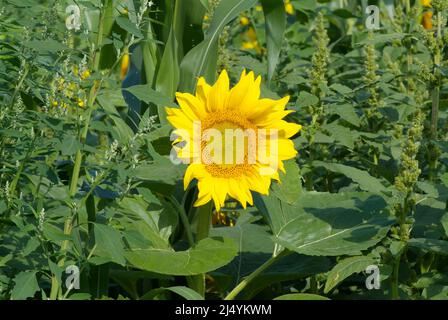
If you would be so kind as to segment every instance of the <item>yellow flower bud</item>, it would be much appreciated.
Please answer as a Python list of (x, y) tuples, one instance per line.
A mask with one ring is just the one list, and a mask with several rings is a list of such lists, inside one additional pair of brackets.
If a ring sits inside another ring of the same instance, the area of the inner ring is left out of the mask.
[(122, 80), (126, 77), (129, 67), (129, 53), (128, 55), (127, 53), (123, 55), (121, 65), (120, 75), (120, 79)]
[(240, 23), (242, 26), (246, 26), (250, 24), (250, 20), (246, 17), (244, 16), (240, 18)]
[(428, 11), (423, 14), (421, 23), (426, 30), (429, 30), (433, 28), (432, 18), (433, 14), (433, 12), (432, 11)]
[(255, 46), (254, 42), (243, 42), (242, 45), (242, 49), (249, 50), (254, 49), (255, 47)]

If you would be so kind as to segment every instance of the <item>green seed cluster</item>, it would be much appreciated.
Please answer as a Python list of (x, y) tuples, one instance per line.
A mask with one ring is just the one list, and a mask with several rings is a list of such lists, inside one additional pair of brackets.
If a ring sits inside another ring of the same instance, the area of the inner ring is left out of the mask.
[(320, 12), (317, 17), (316, 22), (315, 33), (313, 41), (317, 49), (314, 53), (312, 57), (312, 68), (309, 74), (311, 81), (311, 93), (323, 99), (324, 93), (321, 88), (327, 84), (326, 76), (330, 53), (328, 49), (329, 39), (325, 26), (325, 19), (322, 13)]

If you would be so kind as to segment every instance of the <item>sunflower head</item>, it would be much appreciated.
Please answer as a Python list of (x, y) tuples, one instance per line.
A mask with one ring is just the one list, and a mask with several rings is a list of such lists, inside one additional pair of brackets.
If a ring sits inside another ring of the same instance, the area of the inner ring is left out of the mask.
[(253, 202), (251, 191), (267, 195), (272, 179), (279, 180), (278, 170), (284, 171), (283, 161), (295, 157), (297, 153), (290, 138), (301, 129), (300, 125), (287, 122), (283, 118), (293, 111), (285, 109), (290, 97), (277, 100), (260, 98), (261, 77), (255, 77), (253, 72), (243, 72), (238, 83), (230, 89), (228, 74), (224, 69), (213, 86), (208, 85), (203, 77), (198, 80), (195, 96), (188, 93), (177, 93), (176, 97), (180, 108), (166, 108), (168, 121), (175, 127), (174, 149), (178, 158), (189, 164), (184, 177), (185, 189), (194, 178), (198, 181), (199, 194), (194, 206), (201, 206), (213, 200), (217, 211), (224, 205), (226, 198), (230, 197), (240, 202), (244, 208)]

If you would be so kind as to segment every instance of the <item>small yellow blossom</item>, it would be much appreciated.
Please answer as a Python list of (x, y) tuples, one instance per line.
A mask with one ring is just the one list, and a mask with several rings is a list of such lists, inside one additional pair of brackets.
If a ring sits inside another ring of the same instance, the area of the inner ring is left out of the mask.
[(250, 24), (250, 20), (247, 17), (243, 16), (240, 19), (240, 23), (242, 26), (246, 26)]
[(89, 70), (87, 69), (85, 70), (81, 73), (80, 79), (81, 78), (83, 80), (85, 80), (91, 76), (89, 75), (91, 75)]
[(420, 0), (421, 5), (425, 7), (431, 7), (431, 0)]
[(84, 108), (85, 105), (84, 100), (83, 100), (79, 98), (78, 99), (78, 106), (82, 108)]
[(254, 49), (258, 43), (256, 42), (249, 41), (251, 42), (249, 42), (247, 41), (242, 43), (242, 48), (248, 50)]
[(290, 2), (290, 0), (286, 0), (285, 3), (285, 10), (287, 14), (292, 15), (293, 15), (295, 11), (293, 6)]

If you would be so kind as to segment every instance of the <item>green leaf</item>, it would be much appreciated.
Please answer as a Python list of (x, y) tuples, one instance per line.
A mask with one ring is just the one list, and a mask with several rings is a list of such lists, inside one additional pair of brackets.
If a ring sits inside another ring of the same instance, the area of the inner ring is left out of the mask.
[[(179, 55), (178, 51), (179, 49), (175, 34), (174, 29), (172, 28), (169, 35), (162, 58), (160, 62), (159, 69), (156, 79), (156, 91), (161, 93), (168, 97), (172, 102), (179, 83), (180, 72), (179, 68), (178, 55)], [(164, 108), (159, 107), (159, 116), (162, 123), (166, 123), (166, 119), (165, 112)]]
[(284, 162), (285, 169), (286, 173), (280, 172), (280, 182), (273, 182), (272, 187), (273, 193), (281, 200), (287, 203), (291, 204), (297, 201), (302, 192), (302, 184), (301, 179), (300, 170), (295, 160), (289, 160)]
[(380, 197), (367, 193), (340, 193), (336, 194), (312, 192), (304, 194), (293, 206), (271, 197), (255, 198), (255, 204), (268, 220), (277, 243), (291, 250), (301, 254), (321, 256), (354, 255), (360, 255), (361, 251), (372, 247), (384, 238), (394, 220), (383, 212), (387, 207), (386, 202)]
[(185, 251), (175, 251), (171, 249), (157, 249), (153, 248), (141, 249), (136, 249), (126, 252), (126, 256), (131, 266), (144, 270), (162, 274), (177, 275), (195, 275), (209, 272), (225, 265), (231, 261), (237, 255), (237, 248), (235, 243), (232, 239), (218, 238), (207, 238), (200, 241), (196, 246)]
[(9, 253), (11, 254), (8, 254), (0, 258), (0, 268), (5, 266), (13, 257), (13, 254)]
[(69, 48), (65, 45), (55, 40), (51, 39), (47, 40), (34, 40), (28, 41), (24, 43), (25, 46), (36, 50), (40, 53), (42, 54), (51, 53), (56, 53), (60, 51), (68, 49)]
[(348, 149), (353, 150), (356, 138), (358, 136), (357, 132), (355, 132), (344, 126), (337, 124), (337, 120), (333, 122), (328, 124), (323, 125), (322, 128), (328, 132), (329, 132), (330, 136), (334, 138), (337, 142), (343, 145), (348, 148)]
[(373, 258), (366, 256), (356, 256), (347, 258), (340, 261), (338, 263), (328, 274), (325, 286), (324, 292), (327, 293), (335, 287), (340, 283), (353, 274), (358, 273), (365, 270), (368, 266), (372, 265), (376, 262)]
[(447, 187), (448, 187), (448, 173), (444, 173), (441, 177), (441, 180), (443, 184)]
[(150, 291), (140, 298), (142, 300), (151, 300), (161, 293), (168, 291), (169, 291), (173, 292), (186, 299), (187, 300), (204, 300), (204, 297), (203, 297), (198, 293), (190, 288), (182, 286), (173, 286), (175, 287), (162, 288), (158, 288)]
[(352, 89), (348, 87), (338, 83), (332, 84), (329, 88), (343, 95), (346, 95), (352, 93), (353, 91)]
[(109, 226), (96, 223), (95, 222), (94, 227), (95, 242), (96, 248), (94, 252), (95, 256), (98, 256), (104, 259), (124, 266), (126, 263), (124, 256), (124, 250), (120, 232)]
[(156, 91), (150, 88), (146, 85), (136, 85), (123, 89), (134, 95), (138, 99), (146, 103), (153, 103), (159, 106), (176, 107), (177, 105), (168, 97), (162, 93)]
[(134, 170), (132, 174), (134, 178), (149, 181), (156, 181), (161, 182), (167, 184), (175, 184), (182, 177), (183, 173), (184, 165), (175, 165), (169, 160), (165, 158), (161, 158), (152, 164), (145, 164), (137, 166)]
[(11, 300), (24, 300), (31, 297), (34, 297), (35, 293), (39, 290), (39, 286), (36, 277), (37, 271), (22, 271), (16, 275), (14, 279), (15, 285), (11, 293)]
[(283, 0), (261, 0), (265, 18), (266, 39), (268, 58), (268, 83), (272, 78), (278, 63), (286, 26), (286, 15)]
[(274, 298), (274, 300), (330, 300), (329, 298), (322, 296), (314, 294), (301, 293), (298, 293), (294, 294), (288, 294), (284, 295)]
[(76, 136), (70, 135), (66, 135), (63, 140), (61, 144), (60, 148), (62, 155), (67, 156), (74, 155), (81, 146), (81, 144), (79, 141)]
[[(127, 231), (137, 230), (144, 238), (150, 241), (151, 247), (165, 249), (169, 249), (169, 239), (177, 223), (177, 214), (169, 204), (159, 202), (157, 198), (153, 196), (153, 199), (147, 202), (147, 199), (136, 197), (134, 198), (126, 197), (121, 201), (119, 202), (120, 210), (123, 214), (127, 215), (131, 221), (129, 226), (127, 226)], [(146, 190), (150, 195), (150, 191)]]
[[(259, 217), (254, 216), (251, 212), (239, 217), (235, 226), (215, 228), (211, 229), (211, 236), (218, 236), (233, 239), (238, 245), (238, 255), (228, 264), (212, 273), (212, 275), (219, 287), (225, 289), (234, 287), (245, 277), (253, 272), (264, 263), (271, 258), (275, 248), (275, 244), (272, 240), (272, 236), (267, 226), (258, 223)], [(250, 283), (244, 291), (240, 294), (239, 298), (244, 299), (250, 299), (261, 290), (275, 283), (294, 280), (306, 277), (310, 275), (326, 272), (329, 268), (329, 262), (327, 258), (323, 257), (314, 257), (296, 254), (290, 254), (280, 259), (258, 276), (256, 281)]]
[(342, 174), (353, 180), (354, 182), (358, 183), (360, 188), (363, 190), (379, 194), (385, 192), (387, 192), (387, 188), (382, 184), (381, 180), (371, 176), (368, 172), (352, 167), (341, 164), (335, 163), (327, 163), (320, 161), (314, 161), (313, 164), (315, 166), (321, 166), (325, 168), (330, 171)]
[(125, 17), (120, 16), (116, 18), (116, 21), (119, 26), (131, 34), (132, 34), (139, 38), (144, 38), (144, 37), (141, 31), (137, 28), (136, 24), (135, 24)]
[(297, 106), (301, 108), (315, 105), (319, 102), (319, 98), (312, 94), (305, 91), (301, 91), (299, 95), (297, 101)]
[(377, 44), (381, 43), (390, 42), (394, 40), (399, 40), (403, 39), (406, 35), (405, 33), (392, 33), (390, 34), (374, 34), (373, 38), (371, 39), (367, 38), (360, 42), (356, 44), (361, 46), (367, 44)]
[[(97, 96), (97, 100), (101, 106), (111, 119), (114, 123), (113, 129), (116, 130), (117, 136), (113, 137), (120, 142), (123, 143), (127, 142), (134, 134), (132, 130), (126, 123), (120, 115), (117, 110), (116, 106), (112, 100), (114, 97), (110, 92)], [(122, 100), (123, 98), (120, 91), (119, 93)], [(123, 100), (123, 104), (126, 105), (124, 101)]]
[(408, 241), (408, 245), (411, 247), (418, 248), (427, 251), (433, 252), (442, 255), (448, 255), (448, 241), (433, 239), (419, 238), (415, 238)]
[(442, 217), (441, 222), (447, 236), (448, 236), (448, 213), (444, 213), (446, 214)]
[(213, 18), (204, 40), (186, 54), (180, 65), (181, 74), (180, 81), (180, 90), (187, 92), (193, 92), (198, 78), (203, 75), (210, 84), (216, 80), (218, 53), (218, 44), (219, 36), (227, 24), (238, 16), (240, 12), (247, 10), (256, 4), (258, 0), (227, 0), (225, 1), (220, 1), (214, 12)]
[(356, 114), (355, 109), (352, 105), (346, 104), (342, 105), (331, 105), (329, 112), (330, 112), (334, 113), (338, 115), (344, 120), (356, 126), (359, 126), (361, 122), (359, 116)]

